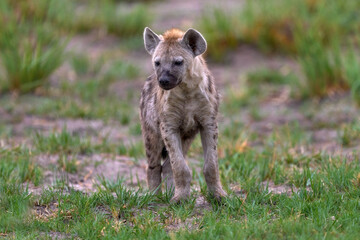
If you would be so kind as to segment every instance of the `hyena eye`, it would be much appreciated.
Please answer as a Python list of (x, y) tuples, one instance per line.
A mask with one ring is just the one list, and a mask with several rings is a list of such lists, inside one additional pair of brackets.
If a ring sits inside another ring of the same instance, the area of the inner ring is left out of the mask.
[(176, 66), (181, 66), (183, 64), (184, 60), (182, 59), (180, 60), (175, 60), (174, 63)]
[(160, 66), (160, 61), (156, 61), (154, 62), (155, 66)]

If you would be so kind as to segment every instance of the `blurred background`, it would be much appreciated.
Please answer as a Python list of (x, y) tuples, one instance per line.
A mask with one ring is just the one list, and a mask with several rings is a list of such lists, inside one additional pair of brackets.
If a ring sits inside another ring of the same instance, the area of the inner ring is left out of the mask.
[[(222, 238), (283, 239), (330, 239), (334, 238), (355, 239), (359, 236), (360, 136), (360, 0), (122, 0), (0, 0), (0, 238), (19, 239), (148, 239), (205, 239)], [(196, 138), (186, 159), (192, 172), (191, 201), (180, 205), (169, 204), (171, 193), (155, 196), (147, 192), (146, 177), (147, 164), (138, 113), (139, 98), (145, 79), (152, 73), (151, 58), (143, 47), (143, 30), (146, 25), (159, 34), (173, 27), (185, 30), (191, 27), (201, 31), (208, 43), (206, 58), (221, 94), (218, 153), (221, 182), (229, 196), (221, 206), (208, 198), (205, 180), (202, 173), (203, 155), (200, 138)]]
[[(88, 177), (106, 172), (108, 177), (132, 175), (127, 169), (130, 165), (138, 175), (137, 180), (143, 182), (146, 165), (138, 115), (138, 102), (144, 80), (151, 74), (151, 61), (143, 46), (142, 34), (146, 25), (159, 34), (174, 27), (184, 30), (191, 27), (200, 31), (208, 41), (206, 58), (222, 95), (220, 118), (220, 132), (219, 155), (222, 160), (223, 177), (234, 154), (262, 150), (267, 157), (261, 159), (261, 181), (275, 176), (279, 182), (286, 165), (292, 163), (301, 156), (321, 153), (342, 154), (358, 154), (360, 138), (360, 125), (359, 121), (360, 89), (359, 49), (360, 37), (360, 2), (356, 0), (231, 0), (225, 1), (153, 0), (1, 0), (0, 8), (0, 148), (13, 150), (18, 146), (24, 146), (45, 169), (50, 165), (58, 169), (74, 174), (70, 181), (77, 185), (81, 177), (83, 182), (77, 187), (92, 188)], [(192, 148), (190, 158), (201, 160), (201, 145), (198, 138)], [(44, 175), (49, 178), (53, 177), (52, 173), (46, 170)], [(251, 155), (249, 161), (259, 158)]]

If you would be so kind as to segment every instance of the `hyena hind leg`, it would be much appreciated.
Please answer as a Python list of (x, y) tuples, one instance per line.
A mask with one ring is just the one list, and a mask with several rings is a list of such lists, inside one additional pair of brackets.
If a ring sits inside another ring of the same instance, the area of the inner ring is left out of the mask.
[(155, 193), (160, 193), (161, 191), (161, 176), (162, 168), (161, 164), (162, 154), (162, 148), (159, 148), (160, 144), (154, 144), (154, 142), (151, 142), (150, 138), (145, 137), (145, 146), (146, 154), (148, 162), (147, 173), (147, 180), (148, 186), (150, 191), (155, 191)]
[(162, 166), (162, 174), (163, 180), (165, 184), (166, 189), (169, 193), (170, 192), (175, 190), (175, 186), (174, 182), (173, 173), (171, 166), (170, 160), (169, 156), (167, 156)]

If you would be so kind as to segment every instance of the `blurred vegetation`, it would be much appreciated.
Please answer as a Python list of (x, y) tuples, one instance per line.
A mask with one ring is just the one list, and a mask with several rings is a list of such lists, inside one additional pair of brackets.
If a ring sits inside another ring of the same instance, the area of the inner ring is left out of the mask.
[[(30, 13), (22, 15), (22, 11), (30, 11), (24, 6), (25, 1), (19, 1), (17, 6), (14, 2), (1, 1), (0, 10), (0, 22), (2, 27), (0, 31), (0, 44), (1, 50), (0, 55), (5, 74), (6, 81), (4, 81), (5, 88), (22, 93), (34, 91), (38, 86), (46, 85), (47, 79), (62, 63), (64, 59), (64, 53), (65, 41), (61, 40), (58, 34), (45, 24), (36, 24), (36, 21), (28, 21), (27, 17)], [(42, 14), (39, 12), (34, 12), (34, 17)]]
[(220, 9), (214, 9), (208, 12), (200, 19), (199, 26), (200, 31), (204, 34), (207, 41), (207, 46), (209, 50), (205, 53), (210, 55), (210, 57), (216, 61), (222, 61), (226, 53), (235, 48), (236, 48), (239, 42), (240, 30), (233, 26), (238, 26), (238, 18), (234, 15), (230, 15), (226, 12)]
[[(73, 34), (93, 31), (97, 31), (118, 36), (122, 42), (141, 34), (145, 26), (151, 23), (151, 16), (145, 6), (141, 3), (132, 6), (120, 4), (123, 1), (113, 1), (109, 0), (103, 1), (93, 0), (89, 1), (51, 0), (21, 0), (17, 1), (5, 0), (0, 2), (0, 40), (2, 69), (0, 77), (0, 90), (21, 93), (33, 92), (40, 87), (46, 87), (50, 76), (60, 67), (66, 58), (65, 49), (66, 44)], [(70, 62), (78, 76), (91, 70), (94, 74), (101, 69), (103, 62), (91, 63), (83, 56), (74, 56)], [(123, 65), (121, 69), (129, 70), (131, 76), (135, 76), (136, 70)], [(143, 39), (136, 41), (132, 40), (127, 42), (140, 46)], [(114, 71), (108, 76), (113, 78)]]
[(303, 71), (305, 79), (297, 78), (298, 83), (293, 85), (302, 87), (298, 97), (322, 97), (346, 90), (350, 88), (355, 102), (359, 105), (360, 81), (359, 63), (356, 52), (359, 45), (353, 41), (360, 29), (360, 2), (355, 0), (341, 1), (309, 0), (296, 0), (292, 1), (282, 0), (254, 0), (246, 2), (241, 11), (234, 11), (218, 9), (205, 13), (199, 24), (199, 30), (203, 33), (209, 44), (208, 54), (213, 60), (223, 62), (228, 59), (226, 55), (241, 44), (245, 43), (254, 45), (266, 53), (280, 53), (292, 56), (298, 61)]

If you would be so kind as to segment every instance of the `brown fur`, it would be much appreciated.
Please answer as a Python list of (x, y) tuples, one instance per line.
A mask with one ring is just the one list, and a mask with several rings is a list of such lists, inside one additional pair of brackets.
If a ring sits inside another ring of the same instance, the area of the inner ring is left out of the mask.
[(178, 29), (172, 28), (174, 29), (171, 29), (167, 31), (163, 34), (163, 37), (164, 41), (168, 43), (172, 41), (177, 41), (183, 37), (184, 33), (184, 32)]
[[(217, 138), (218, 134), (217, 123), (217, 117), (219, 101), (219, 96), (215, 86), (213, 78), (204, 60), (201, 55), (194, 56), (190, 50), (195, 49), (196, 45), (188, 47), (183, 44), (184, 33), (176, 28), (163, 33), (165, 34), (159, 37), (160, 41), (154, 50), (151, 49), (153, 61), (162, 61), (157, 68), (154, 64), (155, 71), (146, 81), (141, 95), (140, 108), (140, 114), (142, 130), (148, 161), (147, 177), (149, 188), (153, 190), (161, 191), (162, 174), (168, 189), (174, 187), (175, 181), (175, 194), (171, 201), (177, 202), (187, 198), (190, 193), (191, 174), (185, 160), (186, 154), (194, 137), (200, 132), (204, 153), (204, 165), (203, 172), (210, 192), (218, 199), (226, 195), (222, 188), (219, 177), (217, 153)], [(169, 90), (164, 90), (158, 83), (165, 70), (176, 79), (177, 85)], [(184, 62), (182, 67), (174, 67), (174, 61), (181, 58)], [(161, 158), (165, 159), (162, 166)]]

